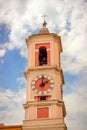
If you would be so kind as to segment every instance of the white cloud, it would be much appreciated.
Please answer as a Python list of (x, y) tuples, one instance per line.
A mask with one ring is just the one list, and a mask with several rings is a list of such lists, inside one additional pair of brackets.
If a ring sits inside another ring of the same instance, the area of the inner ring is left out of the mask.
[(75, 1), (75, 3), (73, 2), (71, 6), (71, 9), (69, 5), (70, 14), (70, 18), (69, 18), (71, 25), (70, 24), (71, 28), (70, 31), (66, 33), (66, 35), (63, 34), (62, 36), (63, 50), (64, 50), (62, 58), (62, 64), (65, 71), (71, 73), (78, 73), (84, 69), (85, 68), (86, 70), (87, 66), (86, 68), (87, 58), (87, 52), (86, 54), (87, 47), (86, 43), (87, 39), (86, 35), (87, 33), (87, 19), (86, 21), (87, 16), (86, 12), (87, 8), (86, 7), (86, 3), (82, 1), (78, 2), (80, 1)]
[(17, 79), (17, 83), (18, 81), (20, 85), (25, 85), (26, 83), (25, 77), (24, 76), (22, 77), (17, 77), (16, 81)]
[[(64, 87), (65, 87), (64, 90), (64, 98), (67, 114), (65, 119), (68, 129), (71, 130), (75, 129), (80, 130), (85, 130), (87, 126), (87, 119), (86, 121), (87, 115), (87, 102), (86, 104), (87, 100), (87, 90), (86, 86), (87, 82), (86, 77), (87, 79), (87, 71), (84, 71), (84, 72), (79, 75), (78, 74), (78, 79), (75, 81), (74, 82), (72, 78), (72, 83), (71, 83), (68, 81)], [(71, 89), (71, 91), (67, 93), (67, 89), (68, 90)], [(77, 76), (76, 77), (77, 79)]]
[(72, 91), (72, 93), (64, 95), (64, 101), (65, 99), (67, 113), (66, 118), (66, 123), (69, 130), (77, 129), (82, 130), (84, 129), (85, 130), (87, 126), (86, 127), (87, 121), (86, 119), (87, 115), (87, 102), (86, 104), (87, 100), (87, 94), (86, 96), (87, 90), (85, 86), (80, 86), (82, 87), (77, 88)]
[(6, 90), (0, 89), (0, 122), (2, 122), (6, 124), (16, 124), (20, 123), (21, 125), (23, 118), (24, 120), (24, 112), (22, 104), (25, 103), (25, 89), (21, 88), (23, 89), (20, 89), (16, 92), (13, 91), (9, 89)]
[(7, 50), (3, 49), (1, 50), (0, 51), (0, 57), (3, 57), (5, 55), (6, 51)]

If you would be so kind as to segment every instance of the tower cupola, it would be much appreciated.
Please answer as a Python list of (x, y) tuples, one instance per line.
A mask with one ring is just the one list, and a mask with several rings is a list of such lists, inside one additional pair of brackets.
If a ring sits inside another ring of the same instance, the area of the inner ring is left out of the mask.
[(39, 32), (39, 34), (48, 34), (49, 32), (48, 28), (46, 28), (47, 23), (44, 19), (44, 21), (41, 28)]

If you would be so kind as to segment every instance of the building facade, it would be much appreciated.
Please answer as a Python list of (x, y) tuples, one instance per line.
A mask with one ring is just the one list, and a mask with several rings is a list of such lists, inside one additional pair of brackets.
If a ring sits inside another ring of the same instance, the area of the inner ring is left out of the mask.
[(66, 112), (64, 103), (63, 98), (63, 90), (62, 90), (64, 82), (63, 72), (61, 68), (60, 57), (60, 55), (62, 51), (62, 46), (60, 36), (56, 35), (58, 34), (50, 33), (49, 31), (46, 27), (46, 21), (44, 21), (44, 22), (41, 29), (40, 28), (39, 34), (29, 36), (26, 40), (27, 45), (28, 49), (28, 65), (25, 75), (27, 83), (26, 88), (26, 102), (24, 105), (25, 114), (25, 118), (23, 122), (23, 126), (22, 129), (25, 130), (67, 130), (66, 123), (65, 125), (64, 119)]

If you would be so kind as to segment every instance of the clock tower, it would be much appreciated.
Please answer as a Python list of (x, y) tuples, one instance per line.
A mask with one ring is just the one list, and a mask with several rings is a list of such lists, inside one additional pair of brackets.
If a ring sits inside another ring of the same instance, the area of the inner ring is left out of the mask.
[(46, 27), (46, 22), (44, 19), (44, 22), (39, 32), (39, 34), (32, 35), (27, 38), (26, 41), (28, 49), (28, 65), (25, 75), (27, 83), (26, 88), (26, 103), (24, 104), (25, 114), (25, 118), (23, 122), (23, 126), (22, 129), (25, 130), (67, 130), (66, 124), (64, 122), (64, 118), (66, 114), (65, 105), (64, 106), (63, 95), (63, 90), (62, 92), (64, 82), (63, 73), (60, 62), (60, 53), (62, 52), (62, 48), (60, 36), (57, 36), (59, 35), (53, 33), (49, 33), (49, 31)]

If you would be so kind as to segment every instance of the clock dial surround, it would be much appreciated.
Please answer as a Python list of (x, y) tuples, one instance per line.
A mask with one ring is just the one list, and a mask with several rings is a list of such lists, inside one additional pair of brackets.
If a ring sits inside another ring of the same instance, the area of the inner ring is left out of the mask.
[(31, 87), (34, 92), (41, 95), (47, 94), (52, 91), (54, 87), (54, 83), (53, 78), (47, 75), (42, 74), (42, 75), (37, 76), (32, 80)]

